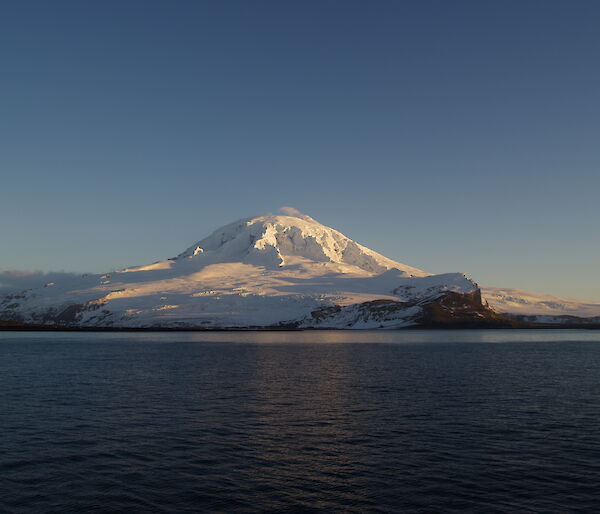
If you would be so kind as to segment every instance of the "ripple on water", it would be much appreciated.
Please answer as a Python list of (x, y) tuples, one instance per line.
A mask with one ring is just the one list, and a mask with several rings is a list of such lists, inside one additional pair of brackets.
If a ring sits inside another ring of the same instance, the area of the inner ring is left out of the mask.
[(600, 333), (571, 331), (483, 332), (451, 332), (399, 332), (376, 333), (166, 334), (0, 334), (0, 396), (2, 432), (0, 443), (0, 511), (13, 512), (199, 512), (258, 512), (268, 510), (370, 512), (540, 512), (595, 511), (600, 501)]

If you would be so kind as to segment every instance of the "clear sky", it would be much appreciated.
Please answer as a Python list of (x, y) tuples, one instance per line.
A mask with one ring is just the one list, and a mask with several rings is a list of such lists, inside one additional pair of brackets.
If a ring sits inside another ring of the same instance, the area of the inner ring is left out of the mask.
[(0, 4), (0, 270), (55, 270), (99, 272), (173, 256), (217, 227), (239, 218), (276, 211), (280, 205), (291, 205), (384, 255), (431, 272), (464, 271), (481, 284), (517, 288), (600, 301), (600, 30), (600, 2), (594, 0), (438, 1), (260, 1), (6, 0)]

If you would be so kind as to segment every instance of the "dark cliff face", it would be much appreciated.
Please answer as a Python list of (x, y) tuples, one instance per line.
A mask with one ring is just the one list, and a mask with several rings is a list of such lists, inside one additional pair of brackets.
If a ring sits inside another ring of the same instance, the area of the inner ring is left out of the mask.
[(470, 293), (465, 294), (453, 292), (447, 292), (436, 298), (410, 302), (403, 302), (384, 299), (371, 301), (356, 305), (327, 307), (314, 311), (305, 319), (283, 325), (288, 328), (360, 328), (368, 324), (387, 328), (519, 328), (522, 324), (497, 313), (482, 303), (481, 294), (478, 289)]
[(449, 292), (442, 296), (422, 305), (422, 315), (416, 319), (419, 326), (426, 328), (517, 328), (521, 325), (518, 321), (499, 314), (486, 305), (482, 304), (481, 294), (479, 289), (470, 293), (464, 294)]

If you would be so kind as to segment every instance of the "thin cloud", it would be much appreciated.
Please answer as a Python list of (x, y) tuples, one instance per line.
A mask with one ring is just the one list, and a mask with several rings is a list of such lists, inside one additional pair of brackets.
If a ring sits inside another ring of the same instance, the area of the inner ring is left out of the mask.
[(279, 208), (279, 211), (286, 215), (296, 217), (310, 221), (314, 220), (308, 215), (303, 213), (297, 209), (293, 207), (289, 206), (283, 206)]
[(41, 287), (50, 282), (65, 284), (75, 281), (81, 277), (81, 273), (43, 271), (21, 270), (7, 270), (5, 271), (0, 271), (0, 296), (2, 296), (27, 289)]

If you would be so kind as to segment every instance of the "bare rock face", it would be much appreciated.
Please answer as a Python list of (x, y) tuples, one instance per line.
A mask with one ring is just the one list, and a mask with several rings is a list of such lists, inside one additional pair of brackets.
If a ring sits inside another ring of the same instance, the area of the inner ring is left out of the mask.
[(513, 328), (523, 325), (516, 321), (498, 314), (487, 306), (482, 304), (479, 289), (469, 293), (447, 292), (433, 298), (425, 298), (418, 301), (398, 301), (382, 299), (349, 306), (339, 306), (325, 307), (311, 312), (308, 317), (286, 326), (292, 328), (335, 328), (345, 324), (345, 328), (399, 328), (412, 327), (435, 328)]
[(516, 321), (497, 313), (488, 306), (482, 303), (481, 293), (479, 289), (470, 293), (461, 294), (450, 292), (425, 304), (418, 322), (421, 326), (433, 328), (516, 328), (522, 325)]

